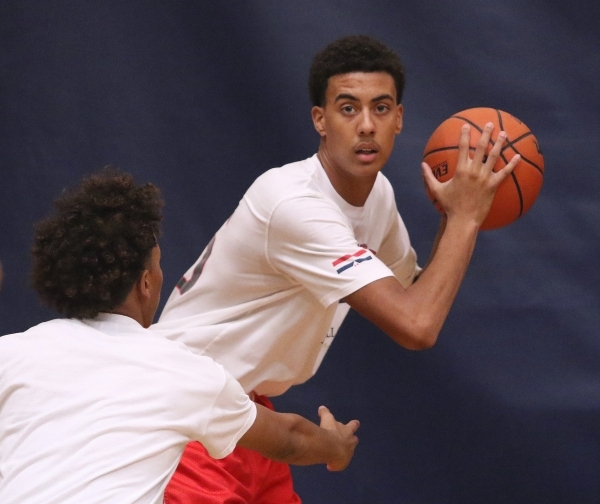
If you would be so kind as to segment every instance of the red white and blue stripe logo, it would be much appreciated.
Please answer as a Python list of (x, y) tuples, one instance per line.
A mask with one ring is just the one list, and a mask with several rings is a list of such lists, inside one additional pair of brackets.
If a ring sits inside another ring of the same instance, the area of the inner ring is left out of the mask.
[(332, 262), (332, 265), (336, 268), (336, 272), (339, 274), (347, 269), (352, 267), (357, 266), (362, 262), (367, 261), (372, 259), (373, 257), (370, 251), (363, 248), (352, 254), (345, 255), (339, 258)]

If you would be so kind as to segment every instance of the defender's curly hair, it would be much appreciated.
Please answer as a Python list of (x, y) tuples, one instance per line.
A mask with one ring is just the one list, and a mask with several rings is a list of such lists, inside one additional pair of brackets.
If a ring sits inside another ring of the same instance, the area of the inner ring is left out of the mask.
[(78, 187), (65, 190), (54, 202), (57, 213), (35, 224), (34, 242), (31, 250), (33, 261), (31, 276), (32, 287), (39, 293), (42, 302), (70, 318), (93, 318), (101, 312), (111, 312), (123, 302), (146, 267), (160, 232), (163, 202), (158, 188), (151, 184), (136, 186), (132, 176), (108, 165), (98, 173), (84, 178)]
[(375, 39), (364, 35), (354, 35), (341, 38), (331, 43), (315, 56), (310, 69), (309, 80), (309, 91), (312, 104), (320, 107), (324, 106), (328, 79), (333, 76), (353, 72), (385, 72), (391, 75), (394, 80), (397, 94), (397, 104), (401, 102), (405, 84), (405, 75), (404, 68), (397, 54), (382, 43)]

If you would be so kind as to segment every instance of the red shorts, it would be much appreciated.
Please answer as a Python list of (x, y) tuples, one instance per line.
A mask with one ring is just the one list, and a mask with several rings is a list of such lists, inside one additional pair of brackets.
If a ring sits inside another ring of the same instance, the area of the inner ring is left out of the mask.
[[(188, 444), (176, 471), (165, 492), (165, 504), (300, 504), (300, 497), (294, 492), (290, 468), (288, 464), (273, 461), (264, 457), (257, 452), (237, 446), (232, 453), (223, 459), (213, 459), (199, 442), (193, 442)], [(273, 404), (264, 396), (254, 395), (254, 401), (273, 410)]]

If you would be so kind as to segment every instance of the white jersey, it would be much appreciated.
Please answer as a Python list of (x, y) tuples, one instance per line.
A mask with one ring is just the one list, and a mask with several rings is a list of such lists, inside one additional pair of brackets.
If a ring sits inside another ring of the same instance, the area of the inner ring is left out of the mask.
[(294, 384), (302, 383), (315, 373), (349, 309), (348, 305), (339, 301), (372, 281), (394, 275), (406, 287), (411, 284), (419, 269), (405, 226), (398, 213), (392, 187), (380, 172), (364, 207), (353, 207), (336, 193), (316, 155), (308, 159), (270, 170), (258, 178), (246, 193), (234, 213), (220, 229), (194, 265), (189, 269), (170, 296), (155, 329), (168, 337), (182, 342), (201, 354), (210, 356), (231, 372), (246, 390), (272, 396), (280, 394)]
[(196, 355), (183, 345), (174, 343), (142, 327), (133, 319), (120, 315), (102, 314), (93, 320), (58, 319), (38, 325), (26, 332), (0, 337), (0, 502), (4, 504), (53, 503), (91, 504), (162, 503), (164, 490), (180, 459), (185, 445), (192, 440), (199, 440), (214, 458), (227, 456), (256, 419), (256, 406), (229, 373), (209, 358)]

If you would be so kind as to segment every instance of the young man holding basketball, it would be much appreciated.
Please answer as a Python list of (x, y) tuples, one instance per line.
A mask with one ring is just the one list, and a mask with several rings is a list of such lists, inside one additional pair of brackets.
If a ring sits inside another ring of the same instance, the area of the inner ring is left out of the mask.
[(51, 503), (163, 503), (163, 491), (187, 443), (194, 440), (204, 445), (212, 457), (224, 457), (238, 444), (280, 461), (302, 464), (327, 463), (330, 470), (341, 470), (349, 463), (358, 439), (353, 435), (359, 423), (339, 424), (324, 406), (320, 408), (321, 428), (297, 415), (278, 414), (251, 401), (238, 382), (212, 359), (195, 354), (182, 344), (172, 342), (148, 329), (158, 305), (163, 278), (157, 241), (162, 205), (157, 188), (149, 184), (136, 187), (130, 175), (109, 171), (85, 179), (78, 189), (63, 194), (56, 202), (58, 213), (36, 224), (33, 257), (32, 281), (43, 301), (67, 316), (37, 325), (26, 332), (0, 337), (0, 503), (5, 504)]
[[(392, 151), (395, 137), (402, 130), (404, 70), (396, 54), (374, 39), (354, 35), (332, 43), (314, 58), (309, 79), (313, 123), (320, 137), (318, 153), (311, 158), (267, 171), (252, 184), (237, 208), (171, 294), (156, 329), (223, 364), (255, 400), (266, 402), (265, 396), (278, 395), (313, 376), (350, 307), (355, 309), (407, 349), (425, 349), (434, 345), (469, 263), (479, 227), (489, 210), (496, 188), (519, 161), (515, 157), (500, 173), (491, 172), (505, 137), (501, 134), (485, 163), (484, 153), (492, 128), (487, 125), (472, 160), (468, 152), (469, 128), (463, 127), (460, 142), (460, 159), (453, 180), (440, 184), (424, 165), (423, 178), (446, 212), (429, 265), (421, 270), (396, 207), (392, 187), (381, 172)], [(292, 487), (289, 466), (272, 464), (239, 450), (221, 461), (210, 461), (199, 444), (190, 444), (167, 490), (167, 502), (223, 503), (222, 495), (230, 496), (232, 502), (260, 504), (301, 502)], [(216, 499), (202, 490), (209, 480), (221, 492)]]

